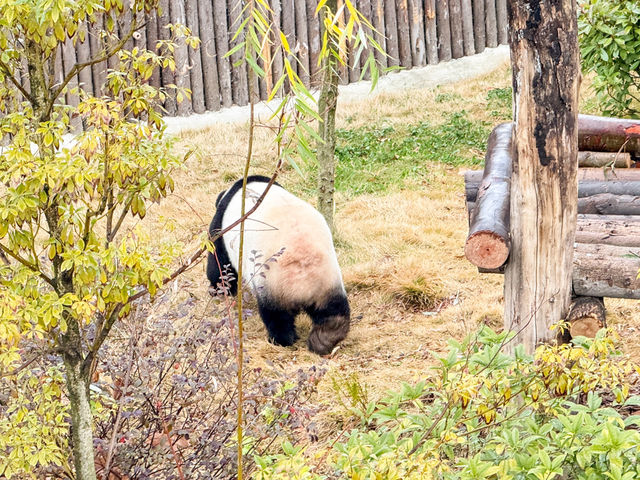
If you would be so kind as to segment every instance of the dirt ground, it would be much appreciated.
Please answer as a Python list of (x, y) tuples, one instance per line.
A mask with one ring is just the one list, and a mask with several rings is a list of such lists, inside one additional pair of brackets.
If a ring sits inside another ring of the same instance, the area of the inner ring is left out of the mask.
[[(320, 383), (316, 402), (324, 411), (324, 427), (331, 430), (334, 416), (341, 416), (332, 380), (353, 376), (367, 388), (367, 396), (371, 401), (406, 382), (414, 382), (429, 375), (436, 355), (444, 352), (449, 338), (459, 339), (483, 322), (499, 330), (502, 326), (503, 288), (502, 276), (480, 273), (464, 258), (463, 250), (467, 229), (462, 168), (433, 163), (422, 165), (427, 173), (426, 181), (380, 195), (338, 196), (336, 212), (337, 250), (352, 309), (352, 328), (347, 338), (331, 358), (322, 358), (308, 352), (305, 342), (309, 327), (308, 318), (299, 318), (298, 325), (301, 340), (289, 349), (267, 343), (265, 330), (257, 314), (246, 322), (246, 347), (252, 365), (269, 369), (271, 365), (293, 371), (316, 364), (326, 368), (328, 372)], [(205, 231), (214, 212), (214, 201), (219, 192), (240, 176), (246, 145), (247, 125), (218, 125), (203, 131), (182, 134), (177, 144), (178, 150), (194, 150), (185, 170), (177, 175), (175, 193), (152, 213), (155, 228), (174, 227), (172, 235), (196, 249), (198, 237)], [(488, 75), (439, 88), (383, 93), (365, 102), (340, 104), (337, 127), (377, 124), (398, 124), (428, 120), (436, 125), (446, 109), (465, 110), (470, 115), (486, 115), (486, 95), (491, 88), (510, 86), (510, 71), (504, 66)], [(640, 348), (635, 336), (640, 328), (640, 306), (639, 302), (611, 299), (606, 302), (609, 324), (621, 333), (625, 350), (640, 359)], [(199, 300), (205, 316), (211, 309), (204, 261), (179, 280), (178, 285)], [(268, 131), (260, 129), (252, 173), (270, 174), (275, 162)], [(278, 179), (284, 186), (300, 194), (302, 180), (292, 169)], [(446, 104), (435, 103), (435, 96), (449, 93), (454, 101)]]

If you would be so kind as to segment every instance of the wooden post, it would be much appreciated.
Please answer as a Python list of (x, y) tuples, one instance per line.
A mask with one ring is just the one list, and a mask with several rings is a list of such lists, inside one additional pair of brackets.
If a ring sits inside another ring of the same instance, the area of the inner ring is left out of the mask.
[(409, 0), (409, 16), (412, 60), (413, 66), (422, 66), (426, 64), (425, 46), (426, 47), (425, 41), (424, 18), (423, 5), (421, 0)]
[[(373, 25), (373, 21), (372, 0), (359, 0), (357, 5), (359, 10), (366, 19)], [(371, 47), (368, 47), (363, 50), (361, 54), (360, 59), (361, 75), (369, 56), (372, 52)], [(364, 29), (366, 34), (373, 37), (373, 33), (370, 27), (365, 26)], [(368, 80), (371, 78), (369, 69), (364, 74), (363, 79)]]
[[(245, 105), (249, 103), (249, 91), (248, 82), (247, 65), (244, 60), (244, 49), (241, 48), (231, 55), (231, 87), (233, 95), (233, 100), (236, 105)], [(231, 50), (245, 40), (244, 30), (240, 35), (236, 36), (236, 34), (240, 28), (244, 19), (243, 4), (242, 0), (227, 0), (227, 4), (229, 20), (229, 29), (228, 33), (229, 43), (229, 49)]]
[[(169, 23), (171, 23), (170, 8), (170, 4), (169, 0), (160, 0), (159, 4), (160, 14), (158, 18), (158, 36), (160, 40), (169, 40), (171, 36), (170, 31), (166, 28)], [(167, 115), (171, 116), (175, 115), (177, 111), (176, 96), (174, 89), (168, 89), (164, 104), (164, 107)], [(175, 76), (173, 71), (168, 67), (161, 70), (161, 85), (166, 86), (171, 84), (175, 84)]]
[(450, 27), (451, 33), (451, 42), (452, 58), (460, 58), (464, 56), (463, 25), (462, 19), (461, 0), (449, 0)]
[(384, 17), (387, 41), (386, 43), (387, 47), (386, 53), (389, 55), (388, 62), (388, 66), (399, 66), (400, 62), (398, 40), (398, 31), (397, 24), (396, 5), (395, 0), (384, 0)]
[(296, 47), (298, 50), (297, 54), (301, 65), (300, 66), (298, 72), (300, 79), (308, 88), (310, 84), (309, 46), (308, 39), (308, 35), (306, 5), (306, 1), (298, 1), (293, 3), (295, 4), (295, 17), (296, 39)]
[(449, 61), (452, 57), (451, 34), (449, 15), (449, 0), (436, 0), (436, 19), (438, 46), (438, 53), (439, 61)]
[(221, 102), (223, 107), (230, 107), (233, 103), (233, 98), (231, 86), (231, 68), (230, 59), (225, 55), (229, 50), (228, 36), (227, 9), (225, 0), (213, 0), (214, 27), (216, 50), (217, 64), (217, 68), (219, 76), (219, 85), (221, 97)]
[[(321, 68), (318, 62), (321, 49), (320, 22), (319, 17), (316, 13), (318, 4), (318, 0), (306, 0), (306, 11), (308, 27), (309, 62), (310, 74), (310, 86), (317, 86), (321, 84), (322, 77)], [(357, 74), (359, 77), (359, 68)]]
[(485, 5), (484, 9), (485, 15), (486, 46), (490, 48), (497, 47), (498, 43), (497, 18), (495, 0), (485, 0)]
[(512, 241), (511, 255), (505, 271), (505, 328), (517, 332), (514, 344), (522, 343), (530, 353), (539, 343), (554, 340), (556, 334), (549, 327), (567, 316), (571, 299), (573, 251), (577, 210), (577, 133), (578, 95), (580, 73), (577, 37), (577, 13), (575, 0), (520, 0), (510, 2), (508, 10), (514, 99), (514, 146), (510, 220)]
[(439, 60), (438, 55), (438, 42), (436, 18), (436, 0), (425, 0), (425, 29), (427, 57), (428, 64), (437, 64)]
[(484, 20), (485, 16), (485, 4), (484, 0), (473, 0), (473, 20), (474, 36), (475, 52), (479, 53), (483, 52), (486, 46), (486, 39), (485, 24)]
[[(188, 56), (190, 76), (190, 80), (192, 95), (192, 102), (193, 112), (198, 113), (204, 113), (206, 109), (205, 104), (205, 96), (201, 53), (200, 49), (188, 48)], [(201, 38), (198, 7), (198, 0), (186, 0), (185, 4), (186, 12), (186, 25), (190, 28), (193, 35)]]
[[(191, 91), (191, 84), (189, 62), (189, 56), (188, 47), (183, 39), (179, 39), (174, 53), (176, 65), (175, 78), (175, 83), (179, 90), (187, 89)], [(186, 17), (185, 0), (171, 0), (170, 5), (171, 19), (173, 24), (186, 24)], [(183, 92), (183, 100), (177, 103), (177, 112), (179, 116), (187, 116), (193, 113), (192, 103), (190, 98)]]
[(220, 109), (220, 93), (218, 75), (216, 46), (213, 19), (213, 5), (211, 0), (198, 0), (198, 9), (199, 25), (201, 44), (199, 51), (201, 57), (204, 97), (206, 110), (215, 111)]
[[(388, 53), (387, 46), (387, 39), (385, 35), (385, 20), (383, 0), (372, 0), (372, 24), (375, 30), (374, 34), (374, 38), (378, 44), (382, 47), (383, 51)], [(388, 57), (383, 53), (375, 49), (374, 54), (376, 60), (382, 68), (386, 68), (388, 65)]]
[(410, 68), (412, 66), (411, 43), (409, 25), (409, 21), (408, 0), (396, 0), (397, 21), (398, 33), (398, 41), (400, 65), (406, 68)]
[[(147, 22), (146, 33), (147, 49), (157, 54), (158, 28), (158, 20), (157, 11), (151, 11), (146, 17)], [(161, 85), (161, 69), (155, 68), (149, 80), (149, 84), (158, 89)], [(95, 73), (94, 74), (94, 85), (96, 84)]]
[(475, 54), (474, 34), (473, 19), (473, 14), (471, 0), (461, 0), (461, 6), (462, 26), (464, 50), (464, 55), (467, 56)]

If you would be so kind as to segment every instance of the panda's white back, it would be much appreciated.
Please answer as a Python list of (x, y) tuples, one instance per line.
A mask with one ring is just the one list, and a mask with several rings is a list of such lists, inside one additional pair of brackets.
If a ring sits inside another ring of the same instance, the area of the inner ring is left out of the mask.
[[(243, 261), (243, 277), (248, 279), (256, 296), (268, 295), (288, 305), (320, 303), (337, 289), (344, 290), (330, 231), (322, 215), (313, 206), (274, 184), (258, 208), (245, 222), (245, 239)], [(239, 225), (222, 237), (233, 266), (237, 271), (239, 255)], [(241, 206), (241, 189), (232, 198), (223, 216), (222, 225), (223, 230), (240, 218)], [(245, 212), (250, 210), (264, 191), (267, 184), (263, 182), (252, 182), (247, 185)], [(259, 266), (275, 255), (276, 262), (267, 262), (268, 268)], [(262, 255), (252, 262), (253, 252)], [(285, 248), (281, 255), (276, 254)]]

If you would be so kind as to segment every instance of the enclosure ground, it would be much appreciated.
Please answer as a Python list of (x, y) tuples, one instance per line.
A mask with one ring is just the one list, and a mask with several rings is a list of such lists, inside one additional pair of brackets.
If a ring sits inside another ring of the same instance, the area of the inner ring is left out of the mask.
[[(459, 339), (483, 323), (501, 329), (503, 307), (502, 276), (479, 273), (465, 258), (463, 250), (467, 231), (467, 217), (462, 173), (485, 154), (483, 150), (471, 148), (460, 150), (461, 167), (431, 161), (416, 163), (414, 173), (392, 184), (382, 192), (359, 194), (347, 191), (338, 192), (336, 213), (338, 254), (352, 309), (352, 328), (348, 337), (331, 358), (321, 358), (307, 351), (305, 341), (310, 326), (307, 318), (298, 319), (300, 340), (291, 348), (276, 347), (267, 342), (264, 328), (258, 316), (253, 314), (246, 322), (246, 345), (251, 367), (261, 367), (265, 375), (277, 368), (292, 372), (315, 364), (327, 369), (314, 400), (320, 407), (321, 436), (329, 436), (343, 424), (345, 410), (338, 400), (333, 385), (351, 377), (367, 387), (367, 399), (373, 400), (404, 382), (414, 382), (430, 375), (435, 355), (443, 352), (449, 339)], [(244, 159), (247, 129), (246, 124), (218, 124), (203, 131), (183, 133), (176, 147), (183, 151), (194, 150), (186, 169), (177, 176), (175, 192), (169, 200), (151, 212), (155, 232), (172, 230), (172, 235), (196, 249), (195, 239), (206, 229), (213, 214), (216, 195), (239, 176)], [(441, 87), (383, 92), (364, 102), (345, 102), (339, 110), (338, 128), (354, 130), (376, 126), (400, 127), (425, 122), (436, 127), (457, 111), (490, 129), (504, 119), (505, 108), (495, 112), (488, 98), (509, 88), (511, 79), (507, 64), (488, 74)], [(607, 300), (608, 322), (622, 337), (625, 350), (638, 360), (640, 352), (636, 336), (640, 327), (640, 304), (634, 301)], [(200, 315), (212, 315), (212, 301), (207, 292), (205, 264), (201, 263), (178, 281), (177, 287), (195, 298), (201, 306)], [(268, 129), (259, 129), (252, 173), (270, 175), (275, 162)], [(312, 202), (309, 194), (311, 182), (288, 168), (278, 180), (282, 185)], [(589, 109), (589, 100), (583, 100), (585, 109)], [(379, 180), (372, 172), (371, 181)]]

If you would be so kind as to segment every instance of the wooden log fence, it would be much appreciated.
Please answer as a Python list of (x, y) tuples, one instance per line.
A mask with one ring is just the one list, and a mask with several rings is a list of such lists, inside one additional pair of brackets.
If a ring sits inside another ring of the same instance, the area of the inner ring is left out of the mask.
[[(224, 107), (247, 104), (249, 100), (248, 72), (246, 66), (233, 66), (243, 54), (239, 51), (230, 58), (225, 55), (243, 38), (234, 38), (235, 31), (242, 21), (238, 16), (243, 10), (243, 0), (160, 0), (161, 14), (150, 13), (144, 18), (145, 25), (126, 46), (154, 49), (158, 40), (167, 40), (170, 34), (166, 26), (170, 23), (183, 23), (202, 39), (200, 50), (193, 51), (181, 42), (176, 51), (176, 70), (163, 69), (148, 80), (154, 86), (176, 85), (191, 90), (191, 96), (178, 103), (173, 92), (168, 95), (164, 107), (167, 115), (186, 115), (217, 110)], [(352, 0), (374, 27), (373, 35), (388, 55), (374, 54), (382, 67), (397, 66), (405, 69), (433, 64), (481, 52), (486, 48), (506, 43), (506, 0)], [(320, 28), (315, 12), (319, 0), (270, 0), (270, 19), (282, 29), (290, 46), (295, 50), (301, 61), (292, 66), (309, 87), (318, 85), (318, 57), (320, 50)], [(104, 18), (98, 16), (96, 23), (82, 28), (84, 40), (66, 44), (56, 59), (59, 79), (77, 62), (87, 61), (103, 49), (105, 39), (98, 35), (104, 24)], [(114, 58), (83, 71), (73, 79), (72, 86), (80, 85), (88, 93), (100, 95), (109, 69), (118, 68), (118, 59)], [(266, 98), (267, 91), (283, 71), (283, 56), (272, 46), (267, 56), (271, 61), (265, 69), (270, 77), (254, 87), (262, 99)], [(347, 61), (351, 72), (341, 71), (342, 83), (358, 81), (370, 50), (365, 50), (358, 59), (351, 50)], [(133, 20), (130, 14), (116, 26), (116, 32), (124, 32)], [(69, 93), (66, 100), (72, 104), (77, 103), (77, 95)], [(275, 35), (272, 41), (280, 42)]]
[[(640, 281), (638, 274), (640, 267), (640, 168), (634, 168), (640, 157), (640, 121), (580, 115), (578, 119), (579, 148), (589, 148), (599, 151), (579, 152), (579, 164), (587, 166), (578, 170), (578, 214), (575, 238), (572, 282), (574, 295), (581, 297), (596, 297), (588, 301), (597, 307), (600, 297), (640, 298)], [(466, 257), (483, 273), (503, 273), (508, 258), (511, 236), (508, 213), (510, 192), (511, 158), (511, 124), (507, 123), (495, 128), (489, 139), (484, 171), (469, 171), (465, 173), (465, 193), (470, 225), (465, 250)], [(573, 331), (595, 332), (604, 319), (593, 322), (588, 315), (581, 315), (580, 326)], [(595, 158), (598, 167), (592, 167)]]

